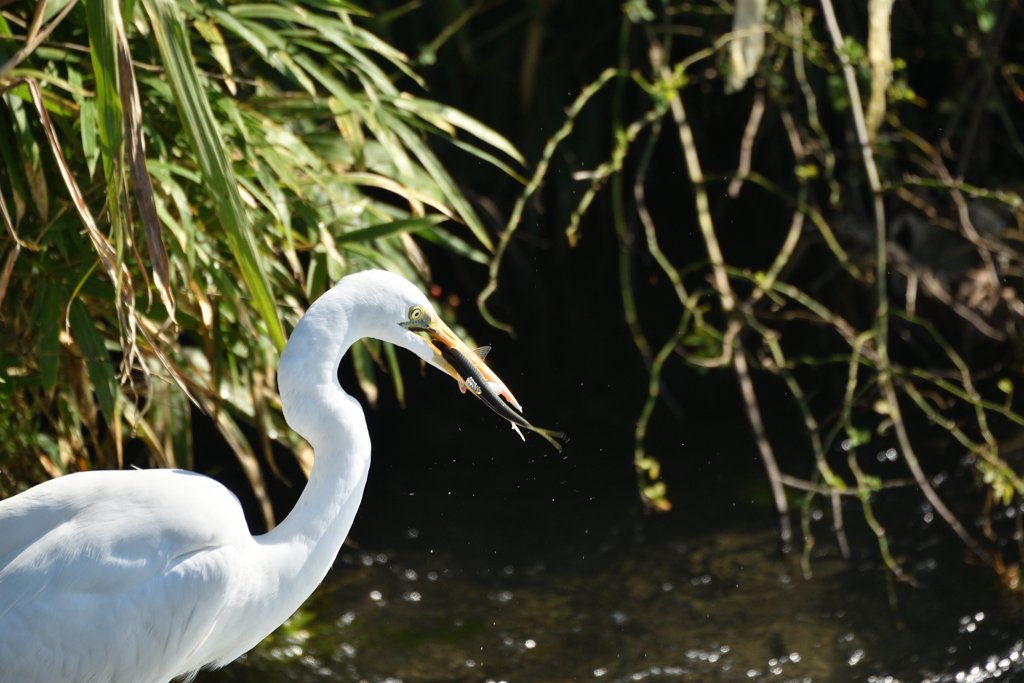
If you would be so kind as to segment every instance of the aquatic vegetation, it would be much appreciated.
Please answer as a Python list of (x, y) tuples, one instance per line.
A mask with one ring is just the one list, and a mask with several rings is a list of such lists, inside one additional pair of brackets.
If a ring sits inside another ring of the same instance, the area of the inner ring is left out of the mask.
[[(696, 370), (729, 369), (739, 384), (744, 411), (770, 483), (784, 551), (795, 549), (793, 521), (799, 519), (806, 573), (815, 541), (810, 512), (814, 498), (827, 500), (835, 542), (848, 554), (842, 498), (855, 497), (878, 540), (880, 557), (895, 578), (909, 578), (888, 545), (884, 524), (871, 507), (879, 490), (900, 487), (915, 488), (978, 560), (990, 564), (1012, 584), (1024, 552), (1014, 512), (1024, 498), (1024, 480), (1016, 450), (1024, 419), (1013, 390), (1020, 364), (1024, 251), (1020, 249), (1024, 212), (1016, 178), (1001, 171), (1019, 164), (1024, 148), (1009, 112), (1019, 106), (1019, 50), (1005, 39), (1008, 26), (1019, 21), (1008, 9), (996, 18), (988, 4), (911, 3), (919, 21), (891, 25), (889, 2), (869, 2), (867, 29), (860, 14), (836, 14), (831, 3), (677, 3), (634, 0), (622, 4), (618, 59), (576, 94), (500, 235), (488, 283), (477, 301), (486, 312), (497, 289), (506, 247), (522, 222), (523, 208), (543, 182), (559, 150), (573, 148), (575, 127), (585, 111), (611, 105), (605, 162), (571, 169), (577, 184), (565, 236), (570, 246), (588, 238), (586, 218), (600, 192), (607, 193), (620, 252), (618, 277), (625, 320), (650, 373), (648, 396), (636, 423), (634, 461), (640, 496), (652, 510), (670, 509), (672, 483), (663, 477), (663, 464), (684, 454), (648, 448), (647, 435), (664, 392), (687, 391), (665, 381), (667, 367), (681, 363)], [(953, 444), (985, 493), (984, 509), (937, 490), (946, 474), (930, 453), (937, 442)], [(801, 460), (781, 460), (762, 411), (766, 401), (793, 402), (807, 438)], [(674, 310), (642, 311), (644, 279), (674, 294)], [(745, 125), (727, 129), (717, 118), (748, 111)], [(960, 515), (977, 515), (984, 540)], [(720, 172), (725, 147), (735, 170)], [(993, 512), (1005, 510), (999, 530), (993, 530)], [(654, 160), (670, 145), (674, 161)], [(675, 174), (670, 197), (664, 187), (666, 174)], [(664, 321), (670, 315), (679, 322), (666, 334)], [(936, 83), (935, 73), (958, 74)], [(759, 381), (768, 372), (780, 381)]]

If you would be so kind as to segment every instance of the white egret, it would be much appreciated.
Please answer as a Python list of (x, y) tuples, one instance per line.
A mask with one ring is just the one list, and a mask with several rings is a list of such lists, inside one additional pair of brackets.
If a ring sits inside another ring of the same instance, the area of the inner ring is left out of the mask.
[[(204, 476), (177, 470), (95, 471), (60, 477), (0, 502), (0, 682), (162, 683), (205, 667), (220, 668), (248, 651), (286, 620), (306, 600), (328, 572), (353, 522), (368, 477), (371, 443), (360, 403), (341, 389), (336, 370), (348, 347), (365, 336), (397, 344), (462, 381), (440, 352), (452, 347), (474, 359), (475, 373), (515, 405), (515, 400), (497, 378), (437, 317), (425, 296), (407, 280), (389, 273), (372, 271), (350, 275), (310, 306), (282, 352), (277, 381), (287, 424), (310, 442), (317, 456), (309, 481), (293, 511), (272, 531), (256, 538), (249, 534), (239, 501), (222, 484)], [(428, 332), (431, 342), (412, 331)]]

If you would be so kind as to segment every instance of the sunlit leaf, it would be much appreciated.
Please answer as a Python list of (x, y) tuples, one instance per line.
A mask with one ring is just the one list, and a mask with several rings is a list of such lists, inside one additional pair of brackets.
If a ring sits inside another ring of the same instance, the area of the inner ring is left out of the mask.
[(404, 95), (392, 101), (396, 107), (415, 113), (430, 121), (444, 122), (461, 129), (477, 137), (507, 154), (521, 164), (525, 165), (525, 160), (518, 150), (506, 138), (477, 120), (455, 108), (430, 100)]

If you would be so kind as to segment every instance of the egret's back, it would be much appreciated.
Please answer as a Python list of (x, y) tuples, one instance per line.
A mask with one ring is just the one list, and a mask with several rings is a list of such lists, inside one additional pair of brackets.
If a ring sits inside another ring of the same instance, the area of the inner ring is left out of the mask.
[(161, 683), (175, 676), (210, 662), (197, 660), (232, 604), (241, 576), (241, 556), (252, 543), (238, 501), (218, 483), (206, 477), (178, 471), (86, 472), (51, 481), (0, 503), (0, 682), (56, 681)]

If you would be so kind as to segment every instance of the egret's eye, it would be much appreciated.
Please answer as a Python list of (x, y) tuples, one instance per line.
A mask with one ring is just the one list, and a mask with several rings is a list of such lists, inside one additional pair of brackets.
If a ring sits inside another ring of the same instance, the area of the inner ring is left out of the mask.
[(409, 309), (408, 316), (409, 321), (414, 322), (421, 320), (426, 315), (426, 311), (420, 306), (413, 306)]

